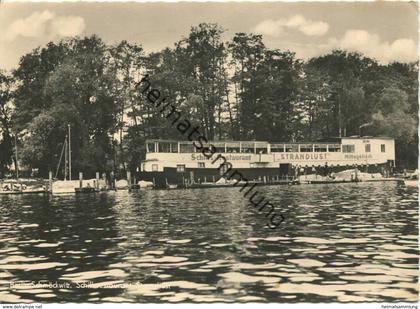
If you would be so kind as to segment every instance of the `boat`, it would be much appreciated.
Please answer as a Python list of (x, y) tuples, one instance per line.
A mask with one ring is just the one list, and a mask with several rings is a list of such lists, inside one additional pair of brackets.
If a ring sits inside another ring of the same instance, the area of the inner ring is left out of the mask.
[(4, 190), (6, 191), (0, 190), (0, 195), (11, 195), (28, 194), (44, 194), (48, 192), (44, 189), (30, 189), (28, 190), (14, 190), (10, 191)]
[(17, 142), (17, 137), (15, 134), (14, 139), (15, 145), (14, 149), (15, 153), (15, 173), (16, 171), (15, 179), (0, 180), (0, 195), (5, 195), (28, 194), (42, 194), (47, 193), (47, 190), (45, 181), (38, 179), (27, 179), (19, 177), (19, 167), (18, 162), (19, 162)]
[(56, 195), (57, 194), (71, 194), (75, 193), (75, 189), (79, 187), (79, 181), (61, 180), (57, 180), (52, 183), (52, 189), (51, 187), (52, 194)]
[(176, 189), (178, 188), (178, 184), (172, 184), (168, 183), (167, 179), (165, 179), (165, 184), (167, 189)]
[[(147, 140), (145, 145), (146, 151), (145, 159), (141, 163), (136, 178), (142, 181), (153, 182), (154, 186), (158, 188), (189, 187), (211, 187), (228, 186), (240, 181), (256, 182), (267, 185), (271, 184), (298, 183), (300, 178), (302, 183), (332, 183), (358, 181), (383, 181), (390, 180), (395, 167), (395, 144), (394, 139), (387, 137), (354, 136), (350, 137), (338, 137), (320, 141), (295, 143), (285, 142), (250, 141), (211, 141), (205, 144), (194, 141), (160, 140)], [(304, 180), (301, 175), (319, 175), (318, 179)], [(232, 183), (218, 183), (224, 178), (233, 179)]]
[(125, 179), (120, 179), (115, 182), (115, 189), (118, 190), (125, 190), (129, 189), (129, 185), (127, 180)]
[(30, 179), (10, 179), (1, 181), (0, 190), (0, 194), (4, 195), (11, 194), (41, 194), (47, 193), (46, 183), (42, 180)]
[(82, 186), (80, 180), (57, 180), (52, 183), (52, 192), (54, 195), (61, 194), (88, 193), (100, 191), (105, 187), (105, 181), (96, 179), (87, 179), (82, 181)]
[(337, 177), (333, 175), (324, 176), (316, 174), (311, 174), (307, 175), (302, 175), (297, 178), (297, 183), (300, 184), (321, 184), (336, 183), (355, 182), (355, 179), (353, 178)]
[(65, 137), (57, 168), (56, 173), (54, 178), (57, 179), (58, 174), (60, 169), (63, 156), (65, 156), (64, 171), (64, 180), (59, 180), (53, 181), (51, 188), (51, 194), (70, 194), (75, 193), (75, 189), (77, 186), (78, 181), (72, 181), (71, 176), (72, 178), (71, 163), (71, 128), (68, 124), (68, 132)]
[(137, 184), (140, 189), (149, 189), (154, 187), (153, 182), (143, 181), (138, 181), (138, 183)]
[(407, 187), (418, 187), (418, 180), (404, 180), (404, 185)]
[(404, 185), (407, 187), (418, 187), (419, 184), (418, 179), (418, 170), (416, 169), (410, 176), (409, 174), (409, 178), (405, 179), (404, 180)]

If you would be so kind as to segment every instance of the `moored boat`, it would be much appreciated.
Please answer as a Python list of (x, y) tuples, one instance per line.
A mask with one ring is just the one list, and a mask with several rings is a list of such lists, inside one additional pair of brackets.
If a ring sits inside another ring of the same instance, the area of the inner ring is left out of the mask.
[(13, 179), (6, 180), (0, 181), (0, 194), (4, 195), (11, 194), (42, 194), (47, 192), (46, 183), (45, 181), (37, 179), (17, 179), (19, 180)]

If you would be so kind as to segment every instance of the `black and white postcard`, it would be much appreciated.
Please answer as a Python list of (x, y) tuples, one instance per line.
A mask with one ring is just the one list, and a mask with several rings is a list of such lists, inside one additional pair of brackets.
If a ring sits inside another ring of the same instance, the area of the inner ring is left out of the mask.
[(347, 305), (369, 308), (416, 308), (419, 300), (418, 107), (418, 3), (405, 1), (243, 2), (96, 2), (86, 1), (26, 2), (5, 0), (0, 5), (0, 307), (14, 309), (40, 309), (72, 304), (78, 308), (158, 305), (169, 306), (174, 303), (275, 304), (286, 308)]

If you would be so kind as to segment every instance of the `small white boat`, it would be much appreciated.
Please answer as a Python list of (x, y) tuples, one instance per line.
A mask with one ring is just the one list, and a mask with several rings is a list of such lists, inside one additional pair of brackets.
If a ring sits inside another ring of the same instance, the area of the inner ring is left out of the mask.
[(419, 171), (417, 170), (415, 170), (412, 174), (411, 173), (407, 179), (404, 179), (404, 185), (407, 187), (418, 187), (419, 185)]
[(410, 176), (409, 178), (404, 180), (404, 183), (406, 187), (418, 187), (418, 170), (416, 169)]
[(65, 181), (55, 181), (53, 182), (51, 190), (53, 195), (60, 194), (68, 194), (77, 192), (74, 190), (77, 188), (79, 188), (80, 184), (78, 180), (72, 180), (74, 181), (67, 180), (63, 180)]
[(129, 187), (128, 181), (124, 179), (120, 179), (122, 180), (117, 180), (115, 183), (115, 189), (118, 190), (127, 190)]
[(147, 188), (153, 188), (154, 186), (153, 182), (143, 181), (138, 181), (137, 185), (138, 185), (140, 189)]
[(74, 180), (54, 181), (51, 190), (53, 195), (62, 194), (66, 194), (83, 193), (87, 193), (93, 191), (99, 191), (105, 187), (105, 183), (103, 180), (99, 180), (98, 185), (96, 179), (88, 179), (82, 181), (82, 187), (80, 187), (80, 180)]
[(177, 189), (178, 187), (178, 185), (176, 184), (170, 184), (166, 178), (165, 181), (167, 190), (168, 189)]
[(407, 187), (418, 187), (418, 180), (414, 179), (407, 179), (409, 180), (404, 180), (404, 185)]
[(26, 180), (11, 180), (1, 183), (0, 190), (0, 194), (32, 194), (45, 193), (46, 191), (46, 186), (41, 183), (37, 183), (36, 181)]

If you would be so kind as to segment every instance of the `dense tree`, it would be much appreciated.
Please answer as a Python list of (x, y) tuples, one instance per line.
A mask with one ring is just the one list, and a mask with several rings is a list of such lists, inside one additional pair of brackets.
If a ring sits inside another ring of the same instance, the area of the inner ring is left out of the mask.
[(5, 174), (8, 170), (9, 165), (12, 163), (13, 155), (13, 141), (11, 123), (12, 105), (11, 107), (12, 93), (12, 78), (4, 73), (0, 71), (0, 178), (4, 177)]
[(363, 124), (368, 120), (369, 116), (364, 113), (363, 108), (366, 104), (365, 93), (362, 85), (362, 75), (365, 70), (374, 64), (373, 60), (366, 58), (357, 53), (348, 53), (344, 51), (335, 50), (330, 54), (310, 59), (308, 62), (308, 67), (328, 75), (328, 79), (324, 79), (323, 89), (328, 88), (329, 94), (328, 100), (330, 103), (328, 120), (327, 120), (329, 127), (326, 134), (338, 136), (346, 136), (358, 134), (359, 126)]
[(304, 76), (299, 95), (300, 99), (300, 106), (299, 106), (302, 116), (302, 125), (303, 135), (309, 140), (314, 140), (319, 139), (333, 135), (330, 121), (332, 117), (331, 115), (333, 103), (331, 101), (331, 87), (330, 76), (325, 72), (313, 67), (309, 64), (304, 64)]
[(176, 51), (183, 66), (182, 72), (189, 78), (194, 80), (195, 89), (195, 94), (200, 96), (206, 104), (202, 106), (202, 121), (204, 132), (210, 140), (215, 137), (217, 115), (221, 113), (224, 100), (226, 93), (226, 85), (224, 82), (227, 76), (225, 71), (226, 55), (225, 45), (221, 40), (221, 36), (224, 30), (216, 24), (210, 24), (202, 23), (196, 27), (192, 27), (189, 36), (183, 39), (176, 44)]
[[(118, 115), (118, 141), (113, 142), (113, 146), (119, 145), (118, 158), (119, 165), (121, 165), (123, 174), (126, 172), (126, 162), (132, 162), (132, 160), (126, 160), (126, 152), (123, 141), (124, 135), (130, 119), (132, 120), (134, 126), (138, 127), (138, 122), (136, 106), (135, 85), (140, 79), (141, 74), (144, 69), (144, 55), (143, 48), (139, 45), (135, 44), (131, 44), (124, 40), (118, 44), (109, 48), (110, 57), (109, 58), (109, 66), (110, 70), (115, 76), (116, 80), (114, 84), (113, 95), (115, 99), (115, 114)], [(133, 149), (128, 149), (128, 151), (133, 151)], [(127, 119), (128, 114), (131, 118)]]
[(259, 69), (264, 59), (266, 48), (262, 40), (262, 36), (258, 35), (242, 33), (237, 33), (228, 45), (231, 56), (231, 61), (230, 63), (233, 68), (234, 72), (232, 79), (234, 90), (234, 94), (236, 105), (236, 128), (235, 137), (241, 139), (246, 139), (255, 138), (257, 123), (262, 122), (258, 117), (259, 115), (255, 109), (257, 105), (259, 94), (257, 93), (261, 82), (261, 80), (258, 76)]
[(175, 105), (209, 139), (296, 141), (324, 139), (332, 136), (369, 135), (388, 135), (396, 139), (398, 167), (414, 167), (417, 163), (418, 87), (417, 83), (418, 65), (397, 62), (383, 65), (360, 54), (337, 50), (305, 61), (298, 59), (293, 52), (271, 49), (265, 46), (261, 35), (238, 33), (228, 42), (222, 42), (223, 29), (216, 24), (203, 24), (193, 27), (188, 35), (162, 51), (145, 54), (141, 45), (132, 44), (125, 41), (109, 46), (96, 36), (81, 38), (70, 38), (35, 49), (22, 57), (18, 67), (11, 75), (0, 73), (0, 173), (2, 177), (11, 165), (13, 158), (15, 133), (19, 138), (20, 158), (27, 167), (38, 168), (43, 176), (56, 169), (69, 124), (72, 129), (73, 161), (74, 171), (80, 170), (90, 175), (97, 171), (114, 171), (118, 173), (137, 169), (144, 156), (144, 143), (147, 138), (176, 139), (183, 138), (139, 90), (138, 83), (146, 73), (154, 86), (166, 98), (166, 102)]
[(330, 54), (310, 59), (305, 66), (306, 75), (304, 96), (305, 100), (304, 109), (308, 119), (308, 133), (310, 137), (314, 136), (325, 138), (336, 135), (348, 136), (353, 135), (386, 135), (396, 139), (397, 165), (413, 167), (417, 166), (418, 151), (417, 147), (418, 107), (417, 65), (413, 64), (392, 63), (388, 65), (380, 65), (375, 60), (364, 57), (360, 54), (341, 51), (334, 51)]
[(405, 167), (412, 167), (416, 165), (407, 164), (418, 156), (417, 140), (418, 142), (417, 132), (418, 122), (415, 116), (410, 111), (410, 106), (408, 100), (408, 96), (405, 91), (394, 87), (384, 89), (383, 95), (380, 96), (378, 110), (372, 115), (373, 125), (373, 133), (382, 134), (395, 138), (396, 142), (396, 151), (397, 165)]
[[(16, 126), (23, 135), (22, 159), (29, 167), (39, 168), (43, 176), (49, 171), (56, 168), (69, 123), (73, 132), (71, 141), (72, 145), (74, 170), (82, 170), (88, 175), (92, 175), (96, 171), (111, 171), (112, 153), (112, 135), (116, 129), (116, 117), (114, 105), (115, 100), (111, 91), (114, 86), (115, 78), (108, 69), (106, 47), (99, 38), (94, 36), (87, 38), (70, 40), (61, 42), (57, 45), (50, 43), (43, 51), (36, 50), (29, 55), (22, 58), (21, 65), (15, 72), (15, 77), (18, 83), (15, 119)], [(40, 67), (44, 68), (43, 75), (37, 72)], [(59, 47), (62, 53), (53, 53)]]
[(302, 65), (301, 61), (296, 59), (294, 53), (288, 52), (283, 52), (276, 50), (265, 52), (264, 59), (256, 73), (256, 77), (255, 81), (259, 86), (257, 90), (258, 98), (255, 109), (258, 120), (255, 124), (255, 138), (259, 140), (280, 141), (290, 140), (293, 141), (300, 140), (303, 136), (299, 125), (302, 116), (299, 107), (299, 92), (301, 81)]

